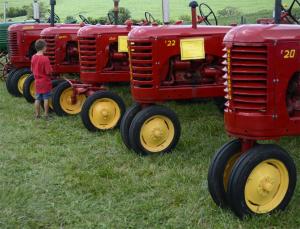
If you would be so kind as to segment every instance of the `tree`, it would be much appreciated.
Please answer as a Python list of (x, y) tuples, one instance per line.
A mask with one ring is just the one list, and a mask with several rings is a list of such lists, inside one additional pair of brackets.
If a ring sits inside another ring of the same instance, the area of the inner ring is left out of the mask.
[[(131, 17), (131, 13), (127, 8), (123, 7), (119, 7), (119, 15), (118, 20), (119, 24), (124, 24), (126, 20), (130, 19)], [(114, 15), (114, 9), (112, 9), (107, 13), (113, 15)]]

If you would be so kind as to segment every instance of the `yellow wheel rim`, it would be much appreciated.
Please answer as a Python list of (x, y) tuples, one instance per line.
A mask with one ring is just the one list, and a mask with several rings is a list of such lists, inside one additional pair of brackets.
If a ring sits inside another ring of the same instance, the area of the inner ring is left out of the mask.
[(33, 81), (30, 85), (30, 89), (29, 87), (30, 91), (30, 94), (34, 99), (36, 94), (35, 89), (35, 81)]
[(157, 115), (152, 117), (145, 121), (141, 129), (140, 136), (140, 140), (142, 145), (146, 150), (150, 152), (157, 153), (161, 152), (167, 148), (172, 142), (174, 138), (175, 134), (175, 128), (173, 122), (167, 117), (159, 115)]
[(76, 103), (74, 105), (72, 102), (73, 89), (70, 87), (63, 91), (60, 97), (60, 103), (62, 110), (68, 114), (75, 115), (75, 114), (79, 114), (81, 111), (81, 109), (86, 99), (86, 97), (84, 94), (78, 95), (76, 99)]
[(30, 75), (31, 74), (26, 74), (22, 75), (19, 79), (17, 84), (18, 90), (23, 96), (23, 90), (24, 84), (26, 80)]
[(118, 123), (121, 117), (121, 110), (119, 106), (114, 100), (107, 98), (103, 98), (95, 101), (92, 105), (89, 110), (89, 118), (91, 122), (97, 129), (101, 130), (105, 130), (115, 128)]
[(241, 155), (241, 153), (236, 153), (238, 154), (234, 154), (229, 160), (226, 165), (223, 176), (223, 182), (225, 191), (227, 191), (228, 185), (228, 181), (232, 171), (232, 169), (234, 165), (237, 160)]
[(286, 167), (280, 160), (271, 159), (262, 162), (255, 167), (249, 176), (246, 183), (245, 190), (245, 200), (248, 207), (255, 213), (260, 214), (267, 213), (275, 209), (281, 203), (285, 196), (287, 192), (289, 184), (289, 175)]

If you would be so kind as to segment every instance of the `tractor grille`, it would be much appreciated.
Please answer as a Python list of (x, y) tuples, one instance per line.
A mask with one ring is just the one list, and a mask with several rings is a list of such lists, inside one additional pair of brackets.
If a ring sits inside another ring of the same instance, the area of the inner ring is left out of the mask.
[(47, 50), (45, 54), (46, 54), (47, 57), (48, 55), (51, 65), (55, 65), (56, 60), (55, 59), (55, 48), (56, 50), (55, 43), (55, 36), (43, 36), (45, 37), (41, 37), (46, 41), (47, 45)]
[(7, 29), (0, 29), (0, 43), (1, 47), (2, 45), (6, 45), (7, 43)]
[(260, 113), (266, 112), (267, 108), (267, 76), (268, 68), (267, 62), (268, 58), (267, 53), (267, 46), (233, 46), (231, 50), (231, 92), (233, 105), (236, 111), (255, 113), (259, 112)]
[(80, 58), (81, 72), (96, 72), (97, 61), (96, 48), (96, 38), (92, 37), (81, 37), (80, 36), (79, 41)]
[(19, 53), (17, 41), (17, 32), (9, 32), (8, 38), (9, 44), (9, 51), (11, 56), (17, 56)]
[(153, 66), (152, 53), (153, 49), (152, 44), (150, 41), (132, 41), (134, 42), (130, 42), (130, 58), (131, 66), (132, 80), (132, 84), (134, 87), (145, 88), (152, 88), (153, 86)]

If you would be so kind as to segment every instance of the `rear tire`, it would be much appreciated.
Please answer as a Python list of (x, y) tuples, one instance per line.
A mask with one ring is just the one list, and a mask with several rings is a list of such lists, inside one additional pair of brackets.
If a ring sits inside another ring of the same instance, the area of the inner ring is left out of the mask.
[(23, 89), (25, 80), (32, 74), (30, 69), (26, 68), (22, 68), (24, 69), (20, 69), (15, 72), (14, 73), (11, 78), (9, 82), (10, 87), (13, 95), (17, 97), (21, 97), (23, 94)]
[(136, 103), (127, 110), (124, 115), (121, 121), (120, 126), (120, 131), (123, 142), (128, 149), (132, 149), (131, 148), (129, 137), (129, 129), (132, 122), (132, 121), (136, 115), (141, 109), (141, 105)]
[(209, 191), (213, 200), (217, 205), (221, 207), (225, 207), (228, 205), (226, 193), (227, 193), (228, 181), (230, 175), (234, 164), (241, 155), (241, 142), (236, 139), (227, 143), (220, 148), (216, 153), (213, 158), (209, 168), (208, 177), (208, 185)]
[(81, 118), (84, 125), (89, 131), (103, 131), (113, 129), (119, 126), (121, 120), (125, 112), (126, 108), (124, 103), (121, 97), (114, 93), (110, 91), (99, 91), (90, 96), (85, 102), (82, 108), (81, 114)]
[(225, 107), (226, 99), (223, 97), (217, 97), (219, 98), (215, 98), (214, 101), (215, 104), (220, 112), (221, 113), (223, 114), (224, 112), (224, 110), (226, 106)]

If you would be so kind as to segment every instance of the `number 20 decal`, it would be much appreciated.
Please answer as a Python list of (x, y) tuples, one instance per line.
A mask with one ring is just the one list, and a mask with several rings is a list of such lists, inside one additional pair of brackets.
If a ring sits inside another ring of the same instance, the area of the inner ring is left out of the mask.
[(295, 58), (296, 52), (296, 50), (294, 49), (290, 49), (292, 50), (284, 50), (284, 59), (291, 59)]
[(168, 48), (169, 47), (174, 47), (176, 44), (176, 40), (166, 40), (165, 42)]

